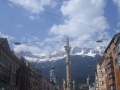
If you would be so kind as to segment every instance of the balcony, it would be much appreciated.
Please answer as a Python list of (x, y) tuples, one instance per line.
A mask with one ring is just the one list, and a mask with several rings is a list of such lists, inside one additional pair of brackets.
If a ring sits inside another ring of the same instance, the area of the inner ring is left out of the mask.
[(115, 78), (114, 77), (110, 79), (109, 80), (109, 85), (114, 84), (115, 84)]
[(9, 77), (6, 76), (1, 73), (0, 74), (0, 79), (7, 82), (9, 81)]
[(33, 85), (31, 84), (27, 85), (30, 87), (28, 88), (32, 88)]
[(103, 78), (101, 77), (103, 76), (101, 72), (99, 75), (98, 73), (98, 78)]
[(111, 68), (108, 69), (107, 72), (109, 74), (115, 71), (114, 70), (113, 66), (112, 65)]
[(117, 51), (117, 54), (120, 55), (120, 47)]
[(110, 57), (106, 60), (107, 65), (108, 63), (113, 61), (113, 57), (112, 56)]

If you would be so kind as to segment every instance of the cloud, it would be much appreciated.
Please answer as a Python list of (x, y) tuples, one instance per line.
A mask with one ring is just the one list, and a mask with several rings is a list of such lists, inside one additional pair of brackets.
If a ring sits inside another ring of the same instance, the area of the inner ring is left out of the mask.
[(114, 3), (117, 4), (119, 10), (120, 12), (120, 0), (113, 0)]
[[(82, 39), (93, 40), (100, 39), (98, 38), (104, 39), (105, 33), (103, 32), (106, 32), (107, 35), (109, 35), (108, 31), (107, 33), (106, 31), (109, 27), (109, 26), (105, 17), (104, 16), (104, 8), (106, 5), (106, 4), (105, 0), (73, 0), (75, 1), (72, 0), (68, 1), (64, 1), (63, 5), (61, 6), (60, 10), (64, 17), (66, 17), (66, 18), (62, 24), (55, 24), (50, 28), (49, 33), (50, 35), (59, 37), (57, 36), (63, 37), (67, 35), (74, 40), (78, 40)], [(74, 46), (77, 45), (84, 47), (85, 46), (89, 46), (89, 44), (93, 44), (94, 43), (90, 41), (86, 43), (86, 41), (81, 41), (77, 42), (74, 42), (73, 44)]]
[(15, 37), (7, 35), (4, 34), (0, 32), (0, 38), (6, 38), (10, 41), (15, 39)]
[(12, 46), (14, 46), (13, 49), (13, 50), (17, 52), (24, 51), (29, 51), (35, 54), (37, 54), (42, 53), (42, 49), (41, 51), (40, 48), (36, 46), (30, 46), (22, 44), (23, 45), (17, 45), (19, 46), (15, 45)]
[(33, 16), (28, 17), (32, 20), (34, 20), (36, 18)]
[[(50, 5), (51, 7), (51, 3), (55, 2), (51, 0), (8, 0), (17, 4), (21, 4), (19, 5), (24, 6), (22, 7), (32, 12), (33, 13), (39, 13), (44, 10), (44, 6)], [(54, 4), (53, 3), (53, 5), (54, 5)]]
[(117, 26), (120, 27), (120, 22), (118, 22)]
[(22, 27), (24, 26), (20, 24), (16, 25), (21, 28)]
[(7, 4), (12, 8), (14, 6), (10, 3)]
[(39, 19), (39, 16), (29, 16), (29, 17), (31, 20), (38, 19)]
[[(62, 42), (67, 34), (70, 39), (70, 44), (73, 48), (74, 46), (83, 47), (94, 47), (100, 45), (106, 45), (109, 43), (110, 38), (110, 36), (108, 32), (106, 31), (109, 27), (109, 26), (106, 19), (104, 15), (104, 9), (106, 5), (106, 4), (105, 0), (72, 0), (68, 1), (64, 1), (60, 9), (61, 12), (64, 18), (65, 17), (67, 18), (60, 24), (55, 24), (50, 28), (49, 33), (51, 38), (46, 38), (43, 42), (39, 42), (33, 43), (36, 44), (39, 46), (32, 45), (31, 41), (39, 40), (38, 38), (33, 36), (32, 39), (28, 39), (24, 38), (29, 42), (29, 47), (28, 45), (14, 46), (14, 50), (18, 51), (23, 50), (28, 50), (34, 53), (50, 52), (51, 51), (56, 49), (54, 48), (58, 49), (58, 47), (63, 47), (65, 44), (65, 42)], [(20, 4), (29, 6), (30, 7), (42, 10), (44, 10), (44, 6), (46, 5), (50, 5), (51, 1), (52, 0), (30, 0), (32, 1), (27, 0), (23, 1), (24, 0), (11, 0), (13, 1)], [(25, 8), (33, 13), (40, 13), (40, 11), (35, 10), (25, 7), (23, 8)], [(97, 38), (98, 39), (109, 39), (109, 40), (104, 40), (104, 42), (100, 44), (96, 43)], [(33, 20), (35, 19), (35, 16), (30, 16), (29, 18)], [(59, 42), (46, 42), (48, 41), (61, 41)], [(40, 46), (45, 46), (42, 48), (37, 48)], [(47, 1), (49, 3), (45, 3)], [(44, 3), (43, 5), (42, 2), (44, 2)], [(94, 27), (96, 28), (91, 28)], [(41, 2), (41, 5), (40, 3)]]

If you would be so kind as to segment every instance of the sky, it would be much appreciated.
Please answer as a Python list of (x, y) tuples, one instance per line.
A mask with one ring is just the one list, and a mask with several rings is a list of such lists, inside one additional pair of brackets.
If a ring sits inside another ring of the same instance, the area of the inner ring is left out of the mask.
[[(0, 17), (0, 38), (7, 38), (11, 49), (17, 52), (24, 51), (29, 51), (36, 54), (47, 53), (63, 48), (65, 44), (65, 40), (66, 36), (68, 36), (70, 40), (70, 46), (73, 47), (90, 47), (92, 48), (100, 46), (107, 46), (114, 35), (120, 31), (120, 0), (0, 0), (0, 12), (1, 10)], [(103, 42), (101, 43), (96, 43), (96, 40), (103, 40)], [(19, 42), (22, 44), (20, 45), (15, 45), (14, 42)]]

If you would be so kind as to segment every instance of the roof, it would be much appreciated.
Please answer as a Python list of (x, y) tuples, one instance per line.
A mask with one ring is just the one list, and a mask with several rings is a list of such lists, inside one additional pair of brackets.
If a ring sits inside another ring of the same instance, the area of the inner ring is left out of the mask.
[(1, 41), (3, 45), (4, 43), (5, 48), (9, 50), (10, 50), (10, 49), (7, 38), (0, 38), (0, 43)]
[(107, 47), (104, 52), (105, 53), (106, 53), (108, 49), (114, 40), (116, 36), (120, 36), (120, 33), (118, 33), (114, 35)]
[(55, 72), (54, 67), (53, 65), (52, 68), (50, 71), (51, 72)]
[(25, 59), (23, 56), (15, 52), (14, 53), (14, 54), (19, 60), (24, 61)]

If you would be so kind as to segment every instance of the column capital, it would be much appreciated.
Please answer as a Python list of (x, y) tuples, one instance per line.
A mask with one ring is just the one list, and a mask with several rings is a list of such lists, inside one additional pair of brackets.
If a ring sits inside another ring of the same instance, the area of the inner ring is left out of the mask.
[(70, 52), (71, 48), (70, 46), (64, 46), (66, 52)]

